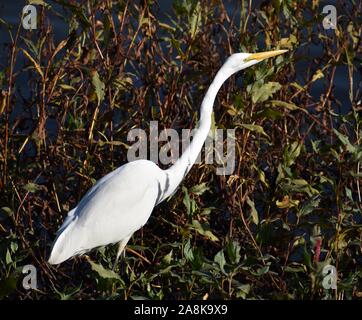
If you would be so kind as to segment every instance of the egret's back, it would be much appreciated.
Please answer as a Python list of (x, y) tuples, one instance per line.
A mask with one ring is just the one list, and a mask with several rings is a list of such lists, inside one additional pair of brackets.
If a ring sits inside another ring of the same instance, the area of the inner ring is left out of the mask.
[(146, 223), (156, 203), (160, 198), (160, 191), (165, 182), (165, 173), (155, 163), (145, 160), (139, 160), (128, 163), (105, 176), (94, 185), (82, 199), (76, 208), (70, 211), (67, 218), (59, 230), (58, 235), (53, 245), (52, 251), (48, 262), (52, 264), (58, 264), (75, 255), (81, 254), (94, 248), (118, 242), (128, 238)]

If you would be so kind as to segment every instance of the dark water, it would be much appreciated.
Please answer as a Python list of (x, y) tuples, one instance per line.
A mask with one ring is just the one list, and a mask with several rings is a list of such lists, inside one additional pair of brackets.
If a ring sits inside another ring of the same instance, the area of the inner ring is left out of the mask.
[[(346, 66), (341, 65), (337, 67), (334, 84), (335, 91), (335, 95), (341, 103), (341, 108), (334, 111), (345, 113), (351, 109), (351, 103), (349, 100), (349, 90), (348, 71)], [(25, 1), (16, 0), (12, 1), (8, 1), (0, 0), (0, 18), (13, 26), (13, 34), (14, 36), (19, 23), (21, 14)], [(45, 1), (51, 5), (52, 9), (47, 11), (47, 17), (53, 26), (54, 34), (57, 43), (66, 37), (68, 33), (68, 23), (58, 16), (56, 12), (63, 12), (62, 7), (50, 1)], [(312, 59), (324, 55), (321, 46), (311, 43), (308, 46), (308, 55), (307, 60), (303, 60), (296, 63), (296, 68), (298, 76), (297, 80), (302, 86), (305, 82), (303, 76), (306, 69), (306, 63), (310, 63)], [(0, 69), (3, 70), (7, 68), (10, 37), (6, 27), (0, 23)], [(316, 102), (319, 100), (321, 95), (325, 93), (327, 84), (325, 78), (321, 78), (313, 83), (310, 89), (310, 93)], [(162, 21), (168, 22), (173, 12), (172, 5), (172, 1), (166, 0), (158, 1), (160, 6), (158, 18)], [(225, 7), (231, 17), (235, 15), (235, 21), (240, 21), (240, 1), (224, 1)], [(16, 78), (16, 87), (20, 90), (22, 95), (26, 98), (28, 94), (27, 85), (27, 78), (25, 72)], [(20, 52), (16, 63), (16, 69), (20, 69), (24, 62), (24, 58)], [(354, 83), (356, 87), (361, 80), (361, 75), (354, 73)], [(321, 8), (325, 4), (335, 4), (337, 1), (321, 1)], [(253, 1), (253, 7), (258, 8), (261, 1)], [(36, 43), (36, 39), (29, 32), (26, 36), (31, 36)], [(26, 33), (22, 31), (23, 37)]]

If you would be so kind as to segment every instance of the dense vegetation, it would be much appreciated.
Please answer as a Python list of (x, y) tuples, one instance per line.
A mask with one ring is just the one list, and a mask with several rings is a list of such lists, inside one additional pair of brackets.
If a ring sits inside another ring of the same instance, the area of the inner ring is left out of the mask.
[[(337, 1), (338, 29), (324, 30), (322, 22), (324, 15), (320, 1), (210, 1), (174, 0), (171, 12), (166, 13), (157, 1), (128, 1), (124, 0), (78, 1), (34, 1), (38, 10), (38, 28), (32, 32), (8, 23), (6, 17), (0, 16), (1, 30), (9, 29), (6, 64), (0, 67), (0, 297), (14, 299), (129, 299), (142, 297), (152, 299), (189, 298), (258, 299), (352, 299), (362, 297), (362, 267), (361, 142), (362, 134), (361, 109), (362, 89), (361, 0)], [(216, 165), (196, 164), (176, 194), (156, 208), (146, 226), (131, 238), (125, 259), (111, 272), (117, 247), (113, 246), (93, 251), (86, 257), (74, 258), (54, 268), (46, 263), (55, 234), (67, 213), (99, 178), (127, 161), (128, 131), (136, 127), (148, 131), (152, 120), (158, 120), (160, 128), (190, 128), (196, 125), (200, 102), (215, 73), (232, 52), (256, 52), (287, 47), (288, 53), (261, 63), (231, 78), (221, 89), (214, 108), (216, 128), (236, 128), (236, 167), (231, 176), (216, 175)], [(32, 263), (37, 269), (38, 290), (25, 290), (22, 285), (22, 266)], [(338, 273), (337, 289), (324, 289), (322, 269), (327, 264), (335, 266)], [(51, 24), (56, 17), (67, 27), (67, 36), (59, 41)]]

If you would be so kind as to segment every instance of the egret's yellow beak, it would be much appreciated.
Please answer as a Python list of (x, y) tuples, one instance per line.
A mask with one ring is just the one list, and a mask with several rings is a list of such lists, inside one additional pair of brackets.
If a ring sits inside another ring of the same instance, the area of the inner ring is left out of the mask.
[(269, 51), (257, 53), (252, 54), (243, 61), (257, 60), (259, 61), (282, 54), (288, 51), (289, 50), (276, 50), (274, 51)]

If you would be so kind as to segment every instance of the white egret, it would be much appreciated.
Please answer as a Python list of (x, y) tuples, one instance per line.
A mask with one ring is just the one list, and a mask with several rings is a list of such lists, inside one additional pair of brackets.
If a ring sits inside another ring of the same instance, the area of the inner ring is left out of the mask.
[(168, 197), (172, 195), (192, 166), (195, 162), (209, 132), (211, 125), (213, 106), (217, 93), (222, 85), (230, 76), (263, 60), (283, 53), (288, 50), (277, 50), (252, 54), (248, 53), (237, 53), (230, 56), (218, 72), (210, 86), (202, 102), (200, 116), (199, 125), (189, 146), (177, 161), (168, 170), (162, 170), (153, 162), (146, 160), (139, 160), (127, 163), (100, 179), (86, 194), (75, 208), (69, 212), (55, 239), (48, 262), (52, 264), (58, 264), (76, 255), (82, 254), (96, 247), (103, 246), (114, 243), (119, 243), (116, 262), (133, 233), (142, 227), (148, 220), (154, 207)]

